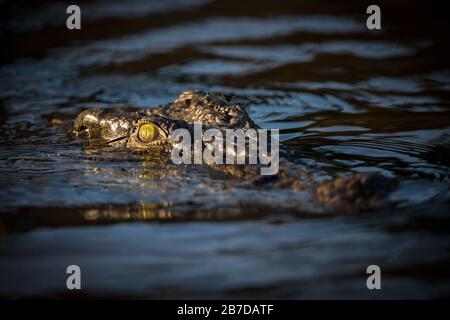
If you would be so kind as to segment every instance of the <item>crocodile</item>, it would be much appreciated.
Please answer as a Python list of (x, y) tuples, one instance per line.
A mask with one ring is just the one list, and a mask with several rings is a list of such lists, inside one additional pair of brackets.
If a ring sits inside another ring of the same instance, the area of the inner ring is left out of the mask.
[[(193, 123), (201, 122), (204, 130), (212, 128), (222, 131), (229, 129), (261, 129), (258, 125), (253, 121), (246, 110), (246, 103), (231, 95), (190, 90), (186, 90), (179, 95), (174, 102), (148, 109), (105, 109), (93, 108), (82, 111), (75, 119), (73, 132), (77, 137), (95, 145), (106, 145), (112, 148), (129, 152), (145, 152), (152, 156), (170, 161), (170, 152), (175, 142), (171, 134), (178, 129), (185, 129), (193, 133)], [(314, 164), (301, 162), (301, 154), (281, 144), (280, 149), (280, 169), (277, 174), (270, 176), (260, 176), (259, 165), (209, 164), (211, 170), (222, 172), (231, 179), (248, 182), (249, 185), (261, 188), (292, 188), (307, 191), (315, 201), (315, 205), (327, 211), (339, 213), (357, 213), (375, 209), (387, 204), (387, 197), (397, 184), (396, 179), (390, 178), (376, 172), (352, 173), (335, 177), (323, 178), (323, 173)]]

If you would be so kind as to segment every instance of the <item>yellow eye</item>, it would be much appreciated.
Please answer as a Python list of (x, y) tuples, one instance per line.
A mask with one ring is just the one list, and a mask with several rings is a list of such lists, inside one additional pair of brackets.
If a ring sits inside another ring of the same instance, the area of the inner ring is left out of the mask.
[(149, 142), (153, 140), (157, 137), (158, 133), (159, 132), (157, 127), (155, 125), (148, 123), (141, 125), (139, 129), (138, 134), (139, 139), (143, 142)]

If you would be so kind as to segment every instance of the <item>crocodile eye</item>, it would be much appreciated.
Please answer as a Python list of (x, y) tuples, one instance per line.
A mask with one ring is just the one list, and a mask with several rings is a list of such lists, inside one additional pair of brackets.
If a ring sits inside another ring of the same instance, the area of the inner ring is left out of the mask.
[(139, 140), (141, 140), (143, 142), (150, 142), (155, 139), (158, 135), (159, 130), (158, 129), (156, 126), (150, 123), (147, 123), (140, 126), (138, 133)]

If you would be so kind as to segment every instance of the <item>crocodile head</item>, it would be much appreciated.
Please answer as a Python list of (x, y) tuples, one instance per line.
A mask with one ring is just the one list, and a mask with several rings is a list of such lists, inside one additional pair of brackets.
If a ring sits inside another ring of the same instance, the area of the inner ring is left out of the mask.
[(89, 109), (82, 112), (77, 116), (74, 125), (74, 132), (77, 136), (88, 139), (89, 141), (103, 143), (113, 147), (135, 150), (145, 150), (172, 144), (171, 135), (174, 130), (183, 128), (192, 131), (194, 122), (200, 121), (205, 129), (214, 128), (221, 130), (235, 128), (247, 129), (252, 128), (257, 128), (256, 124), (251, 120), (243, 105), (236, 102), (230, 97), (189, 90), (181, 93), (175, 101), (164, 106), (136, 111)]

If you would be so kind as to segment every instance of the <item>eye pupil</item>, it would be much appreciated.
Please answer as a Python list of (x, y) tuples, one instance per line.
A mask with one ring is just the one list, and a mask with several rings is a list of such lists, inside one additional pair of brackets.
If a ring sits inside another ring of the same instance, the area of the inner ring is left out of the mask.
[(149, 123), (142, 125), (139, 129), (138, 135), (140, 140), (144, 142), (149, 142), (153, 140), (157, 136), (158, 132), (157, 128), (152, 124), (147, 124)]

